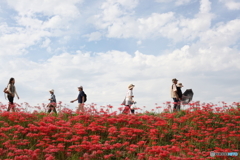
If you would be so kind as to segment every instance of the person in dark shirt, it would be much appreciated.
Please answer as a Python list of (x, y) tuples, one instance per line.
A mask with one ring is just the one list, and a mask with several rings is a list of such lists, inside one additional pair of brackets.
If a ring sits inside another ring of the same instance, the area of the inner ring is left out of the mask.
[(179, 98), (180, 101), (176, 108), (178, 112), (180, 110), (181, 106), (182, 94), (183, 96), (181, 88), (185, 86), (182, 85), (182, 83), (179, 83), (176, 85), (177, 89), (177, 94)]
[(50, 113), (52, 111), (56, 113), (57, 113), (56, 108), (56, 99), (53, 88), (52, 90), (49, 91), (51, 95), (51, 97), (49, 99), (50, 103), (48, 105), (48, 109), (49, 107), (48, 113)]
[(78, 101), (78, 107), (76, 111), (76, 113), (82, 112), (83, 114), (85, 112), (84, 107), (85, 98), (85, 94), (83, 90), (83, 88), (81, 85), (79, 88), (78, 86), (79, 94), (77, 98), (77, 99), (71, 101), (71, 103), (76, 102), (74, 101)]
[(177, 86), (177, 93), (181, 101), (182, 97), (182, 94), (183, 96), (181, 88), (185, 86), (182, 85), (182, 83), (178, 83)]

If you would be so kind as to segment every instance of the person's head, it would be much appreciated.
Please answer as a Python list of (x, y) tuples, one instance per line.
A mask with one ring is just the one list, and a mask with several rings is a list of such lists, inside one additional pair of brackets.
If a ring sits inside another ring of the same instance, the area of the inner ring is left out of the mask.
[(49, 89), (50, 94), (54, 94), (54, 90), (52, 88), (50, 91)]
[(178, 83), (177, 86), (178, 87), (182, 87), (180, 88), (185, 87), (181, 84), (183, 83)]
[(15, 79), (14, 78), (10, 78), (9, 83), (10, 84), (14, 84), (15, 83)]
[(172, 78), (172, 82), (175, 84), (177, 84), (178, 81), (175, 77), (173, 80)]
[(83, 89), (83, 87), (81, 86), (77, 88), (79, 89), (77, 90), (82, 91)]
[(129, 90), (133, 90), (133, 89), (135, 86), (136, 85), (130, 84), (128, 87)]

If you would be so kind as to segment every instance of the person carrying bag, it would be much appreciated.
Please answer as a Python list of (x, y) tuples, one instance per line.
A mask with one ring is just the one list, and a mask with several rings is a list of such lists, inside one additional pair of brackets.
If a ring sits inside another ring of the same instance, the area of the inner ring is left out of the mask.
[(122, 113), (127, 114), (129, 113), (129, 110), (131, 110), (131, 113), (134, 114), (134, 109), (132, 108), (131, 107), (133, 103), (134, 105), (133, 96), (134, 98), (133, 93), (133, 88), (136, 86), (132, 84), (131, 83), (128, 87), (128, 89), (129, 89), (125, 98), (122, 104), (123, 105), (125, 105), (125, 107)]
[(13, 101), (14, 101), (15, 94), (19, 100), (19, 97), (16, 90), (15, 84), (15, 80), (14, 78), (10, 78), (9, 82), (7, 86), (4, 90), (4, 93), (7, 94), (7, 97), (9, 101), (8, 109), (7, 110), (8, 112), (12, 109), (13, 112), (15, 112), (15, 106)]

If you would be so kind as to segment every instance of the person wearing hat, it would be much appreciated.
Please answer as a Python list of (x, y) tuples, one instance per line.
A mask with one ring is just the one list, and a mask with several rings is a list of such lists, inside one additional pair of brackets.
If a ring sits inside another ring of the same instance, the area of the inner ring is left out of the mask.
[[(176, 85), (177, 89), (177, 93), (179, 98), (179, 102), (180, 101), (182, 100), (182, 96), (183, 96), (181, 88), (185, 86), (182, 85), (182, 83), (179, 83)], [(177, 107), (177, 110), (180, 110), (181, 106), (180, 102), (179, 103)]]
[(56, 98), (54, 92), (54, 90), (52, 89), (50, 90), (49, 91), (51, 95), (51, 97), (49, 99), (50, 103), (48, 105), (49, 108), (48, 113), (50, 113), (52, 111), (56, 113), (57, 113), (56, 108)]
[(174, 102), (174, 106), (173, 111), (176, 111), (178, 106), (178, 104), (180, 100), (179, 95), (178, 97), (177, 86), (176, 85), (178, 81), (175, 77), (173, 80), (172, 78), (172, 83), (173, 83), (171, 87), (171, 97), (172, 97)]
[(182, 100), (182, 94), (183, 96), (181, 88), (185, 86), (182, 85), (182, 83), (179, 83), (176, 85), (177, 89), (177, 93), (179, 97), (180, 100)]
[(132, 114), (134, 114), (134, 110), (135, 109), (131, 108), (131, 106), (134, 102), (133, 99), (134, 95), (133, 97), (133, 88), (136, 86), (132, 84), (131, 83), (128, 87), (128, 91), (124, 101), (125, 103), (125, 110), (124, 108), (123, 113), (128, 113), (130, 108)]
[(76, 111), (76, 113), (79, 113), (81, 111), (83, 114), (85, 112), (84, 107), (84, 103), (86, 100), (86, 95), (83, 90), (83, 87), (81, 86), (79, 87), (78, 88), (79, 94), (77, 99), (71, 101), (71, 103), (76, 102), (74, 101), (78, 101), (78, 107)]

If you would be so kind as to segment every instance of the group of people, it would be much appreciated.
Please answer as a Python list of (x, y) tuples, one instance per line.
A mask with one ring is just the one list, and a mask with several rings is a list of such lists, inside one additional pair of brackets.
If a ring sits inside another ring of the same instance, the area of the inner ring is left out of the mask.
[[(174, 104), (173, 109), (174, 113), (176, 111), (180, 111), (181, 106), (181, 102), (183, 99), (183, 94), (181, 88), (184, 87), (182, 83), (178, 83), (178, 81), (175, 77), (173, 80), (172, 78), (171, 92), (171, 96), (173, 99)], [(136, 86), (132, 84), (131, 83), (128, 87), (128, 91), (122, 104), (123, 105), (125, 105), (125, 107), (123, 111), (123, 113), (129, 113), (130, 110), (133, 115), (135, 111), (135, 108), (131, 106), (136, 103), (133, 99), (133, 88)]]
[[(85, 112), (84, 107), (84, 102), (86, 102), (87, 98), (86, 100), (87, 96), (83, 90), (83, 87), (81, 86), (79, 87), (78, 88), (79, 94), (77, 98), (69, 102), (74, 103), (76, 101), (78, 101), (78, 107), (76, 111), (76, 113), (82, 112), (83, 113)], [(48, 113), (51, 113), (52, 111), (56, 113), (57, 114), (56, 108), (57, 100), (56, 102), (56, 97), (54, 93), (54, 90), (53, 89), (49, 91), (51, 95), (51, 97), (49, 99), (50, 103), (47, 105), (48, 111)]]
[[(7, 94), (7, 99), (8, 97), (9, 102), (8, 106), (7, 111), (11, 111), (11, 109), (14, 113), (16, 110), (15, 111), (14, 99), (16, 95), (19, 100), (19, 98), (15, 85), (15, 80), (14, 78), (10, 78), (10, 79), (7, 86), (4, 90), (3, 92), (6, 94)], [(78, 101), (78, 107), (76, 112), (78, 113), (80, 112), (84, 112), (84, 102), (86, 102), (87, 98), (87, 96), (83, 90), (83, 87), (81, 86), (79, 87), (78, 88), (79, 94), (77, 98), (69, 102), (71, 102), (72, 103), (76, 101)], [(54, 112), (57, 113), (56, 109), (57, 103), (56, 97), (52, 88), (50, 91), (49, 89), (50, 97), (48, 100), (51, 102), (47, 105), (48, 110), (48, 113)]]
[[(182, 83), (178, 83), (178, 81), (175, 77), (172, 81), (173, 83), (171, 87), (171, 97), (173, 98), (174, 104), (173, 110), (175, 111), (179, 111), (180, 109), (181, 104), (182, 96), (183, 95), (181, 89), (183, 87)], [(13, 110), (11, 111), (15, 112), (14, 98), (16, 95), (19, 100), (19, 97), (16, 90), (15, 84), (15, 80), (14, 78), (10, 78), (9, 82), (6, 88), (4, 89), (4, 93), (6, 93), (9, 101), (9, 104), (7, 110), (8, 111)], [(128, 91), (122, 103), (125, 107), (122, 113), (128, 114), (130, 111), (133, 115), (135, 112), (135, 108), (132, 106), (137, 102), (133, 100), (133, 90), (135, 86), (136, 85), (130, 84), (128, 87)], [(72, 103), (76, 101), (78, 101), (78, 107), (76, 111), (76, 113), (83, 112), (85, 112), (84, 106), (84, 102), (86, 102), (87, 98), (87, 96), (83, 90), (83, 88), (81, 85), (78, 89), (79, 93), (77, 98), (69, 102), (71, 102)], [(50, 91), (49, 89), (50, 97), (48, 100), (51, 102), (47, 105), (48, 109), (48, 113), (53, 112), (57, 113), (56, 108), (57, 103), (55, 94), (53, 89), (51, 89)]]
[(172, 83), (173, 83), (171, 87), (171, 97), (173, 98), (174, 104), (173, 111), (180, 111), (181, 105), (181, 103), (183, 96), (181, 88), (183, 87), (182, 83), (178, 83), (178, 81), (175, 77), (173, 80), (172, 78)]

